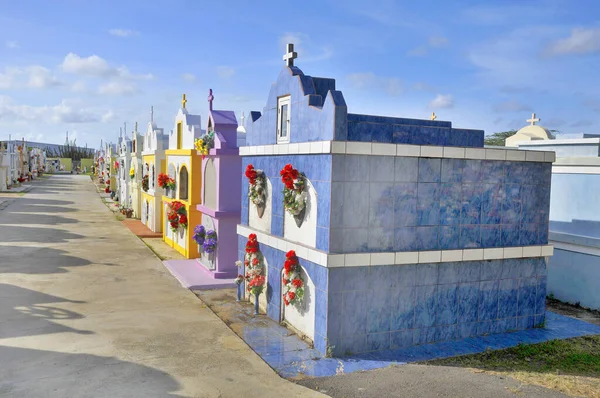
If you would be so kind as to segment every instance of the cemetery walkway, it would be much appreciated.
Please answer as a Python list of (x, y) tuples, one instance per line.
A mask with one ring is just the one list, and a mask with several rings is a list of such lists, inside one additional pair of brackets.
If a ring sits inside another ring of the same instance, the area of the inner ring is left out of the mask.
[(0, 214), (0, 397), (157, 397), (174, 396), (197, 397), (280, 397), (318, 396), (316, 392), (282, 379), (197, 298), (190, 292), (180, 287), (146, 245), (120, 223), (102, 202), (88, 176), (58, 175), (34, 183), (34, 189), (22, 197), (14, 196)]

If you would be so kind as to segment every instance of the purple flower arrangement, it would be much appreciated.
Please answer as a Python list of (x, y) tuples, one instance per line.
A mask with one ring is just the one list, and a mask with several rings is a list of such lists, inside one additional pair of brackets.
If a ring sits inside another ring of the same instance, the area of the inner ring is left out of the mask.
[(209, 254), (214, 252), (216, 248), (217, 242), (217, 236), (215, 231), (211, 230), (210, 230), (206, 232), (206, 236), (203, 245), (204, 252)]
[(208, 254), (212, 253), (215, 251), (217, 243), (217, 236), (215, 231), (211, 230), (207, 231), (203, 225), (197, 225), (194, 229), (194, 233), (193, 238), (198, 245), (202, 247), (203, 251)]
[(201, 246), (204, 244), (206, 236), (206, 231), (204, 226), (202, 225), (197, 225), (194, 229), (194, 233), (193, 238), (197, 244)]

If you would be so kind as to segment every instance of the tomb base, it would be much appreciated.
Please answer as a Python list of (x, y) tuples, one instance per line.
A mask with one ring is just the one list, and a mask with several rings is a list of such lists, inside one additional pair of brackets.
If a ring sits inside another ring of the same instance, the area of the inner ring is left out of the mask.
[(193, 290), (203, 290), (227, 288), (234, 288), (236, 285), (233, 279), (219, 278), (215, 278), (206, 271), (202, 265), (198, 264), (197, 260), (191, 259), (193, 260), (167, 260), (162, 263), (180, 283), (185, 288)]

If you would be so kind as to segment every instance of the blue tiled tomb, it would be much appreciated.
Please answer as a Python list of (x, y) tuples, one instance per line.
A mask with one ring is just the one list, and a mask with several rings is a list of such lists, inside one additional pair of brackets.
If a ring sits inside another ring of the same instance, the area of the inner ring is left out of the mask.
[[(247, 196), (249, 180), (242, 178), (242, 220), (238, 228), (240, 261), (243, 257), (248, 233), (256, 233), (268, 268), (268, 285), (260, 306), (275, 321), (285, 321), (315, 343), (315, 348), (323, 353), (330, 349), (337, 355), (354, 354), (540, 326), (544, 323), (546, 284), (546, 257), (553, 254), (548, 242), (548, 222), (552, 155), (542, 152), (529, 156), (526, 151), (483, 148), (484, 131), (453, 128), (451, 122), (349, 114), (342, 92), (336, 90), (335, 79), (308, 77), (297, 66), (285, 66), (272, 86), (263, 112), (252, 112), (246, 124), (246, 146), (240, 148), (244, 171), (249, 163), (265, 172), (269, 182), (265, 214), (260, 218)], [(309, 184), (308, 211), (300, 228), (283, 209), (283, 187), (279, 172), (287, 163), (305, 174)], [(298, 309), (282, 306), (282, 269), (287, 250), (295, 250), (308, 283), (308, 296)], [(281, 114), (288, 116), (282, 126)]]

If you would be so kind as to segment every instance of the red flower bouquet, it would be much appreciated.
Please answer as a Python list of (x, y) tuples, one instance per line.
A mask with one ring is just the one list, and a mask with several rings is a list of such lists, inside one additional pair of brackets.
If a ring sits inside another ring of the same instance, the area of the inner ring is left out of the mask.
[(168, 175), (164, 173), (160, 173), (158, 176), (158, 183), (159, 187), (163, 188), (163, 189), (167, 188), (167, 185), (170, 179)]
[(246, 246), (246, 254), (244, 259), (244, 263), (246, 267), (246, 274), (245, 279), (248, 281), (247, 286), (247, 291), (256, 296), (260, 295), (264, 289), (264, 287), (266, 280), (264, 273), (264, 258), (258, 247), (258, 242), (256, 234), (250, 234)]
[(305, 178), (304, 174), (293, 168), (292, 164), (286, 164), (280, 172), (281, 179), (284, 185), (283, 196), (284, 194), (284, 207), (291, 215), (296, 216), (300, 214), (304, 210), (307, 199), (307, 195), (305, 191)]
[(168, 204), (168, 209), (167, 218), (170, 224), (171, 230), (176, 233), (180, 227), (187, 228), (188, 222), (186, 210), (185, 205), (178, 201), (174, 201)]
[(286, 306), (297, 303), (303, 298), (304, 292), (304, 283), (302, 275), (302, 270), (297, 257), (295, 251), (291, 250), (286, 255), (286, 260), (284, 264), (283, 281), (283, 300)]
[(249, 181), (249, 189), (248, 196), (253, 203), (257, 206), (263, 206), (265, 202), (266, 196), (266, 177), (263, 171), (258, 169), (255, 169), (252, 164), (249, 164), (246, 169), (245, 174)]

